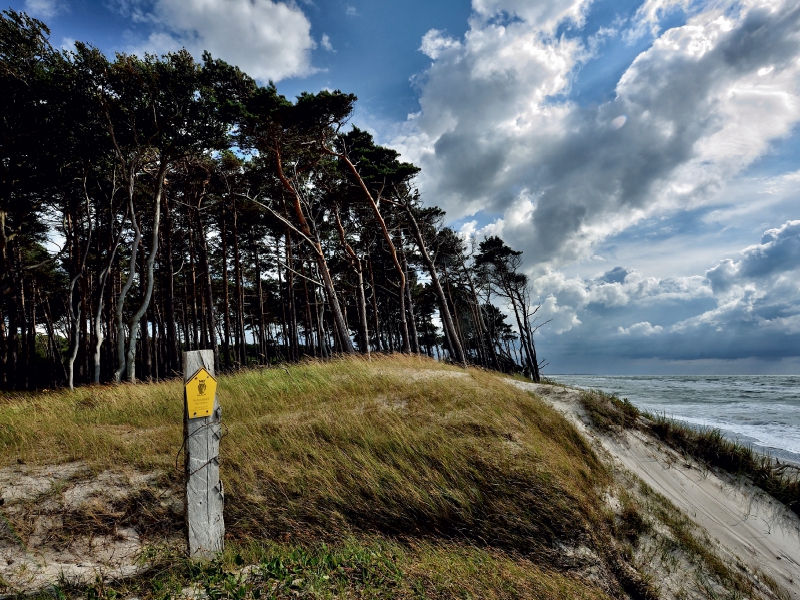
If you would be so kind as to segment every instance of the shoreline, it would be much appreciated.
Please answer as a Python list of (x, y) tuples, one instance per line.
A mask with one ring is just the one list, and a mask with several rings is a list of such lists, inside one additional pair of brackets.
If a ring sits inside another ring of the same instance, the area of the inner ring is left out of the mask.
[(584, 436), (593, 441), (593, 447), (614, 467), (629, 473), (670, 502), (692, 521), (697, 530), (707, 532), (709, 544), (735, 563), (758, 574), (758, 581), (768, 581), (761, 574), (780, 587), (780, 591), (761, 589), (756, 597), (777, 597), (800, 600), (796, 582), (800, 580), (800, 562), (796, 559), (800, 542), (800, 518), (789, 507), (766, 494), (761, 488), (716, 468), (709, 468), (695, 459), (677, 452), (661, 439), (644, 430), (622, 427), (606, 430), (597, 427), (581, 400), (583, 389), (571, 386), (540, 384), (513, 381), (512, 384), (539, 395), (571, 421)]
[[(718, 375), (646, 375), (578, 375), (563, 374), (547, 376), (548, 380), (563, 386), (586, 391), (601, 390), (605, 393), (627, 399), (644, 415), (668, 419), (696, 431), (719, 431), (727, 440), (749, 448), (759, 455), (800, 468), (800, 452), (777, 446), (781, 440), (767, 428), (763, 428), (763, 433), (771, 441), (765, 441), (751, 434), (734, 431), (715, 421), (725, 412), (721, 409), (716, 415), (699, 414), (694, 416), (692, 407), (704, 404), (702, 400), (690, 397), (686, 403), (687, 410), (679, 411), (683, 414), (676, 414), (678, 407), (672, 402), (668, 402), (667, 411), (657, 405), (668, 399), (667, 394), (681, 394), (680, 383), (676, 386), (669, 382), (670, 377), (682, 381), (686, 378), (738, 380), (742, 378), (759, 377), (785, 378), (795, 376), (777, 375), (760, 376)], [(637, 379), (654, 380), (664, 380), (664, 384), (640, 389), (625, 389), (631, 380)], [(725, 392), (742, 394), (742, 389), (726, 389), (715, 394), (713, 390), (708, 400), (708, 405), (713, 407), (725, 398)], [(775, 422), (775, 426), (785, 426), (800, 431), (796, 423), (791, 422), (791, 415), (782, 415)], [(603, 385), (598, 381), (574, 382), (569, 379), (581, 377), (616, 380), (621, 383)], [(790, 409), (796, 401), (797, 395), (787, 391), (786, 403)], [(731, 396), (730, 402), (758, 402), (753, 398)], [(750, 423), (740, 423), (734, 419), (729, 425), (752, 427)], [(775, 397), (766, 397), (764, 406), (768, 408)], [(747, 389), (744, 393), (751, 393), (755, 390)], [(711, 423), (701, 422), (709, 419)]]
[[(788, 464), (800, 469), (800, 454), (795, 453), (790, 451), (765, 445), (758, 442), (747, 436), (740, 435), (721, 428), (716, 428), (726, 437), (742, 445), (751, 447), (756, 452), (766, 457), (774, 459), (779, 461), (783, 464)], [(674, 419), (688, 426), (692, 425), (685, 421), (678, 419)]]

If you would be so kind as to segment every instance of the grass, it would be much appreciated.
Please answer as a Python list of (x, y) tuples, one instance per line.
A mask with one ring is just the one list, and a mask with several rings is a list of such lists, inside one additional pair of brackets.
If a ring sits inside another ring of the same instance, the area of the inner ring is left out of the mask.
[(737, 476), (746, 476), (767, 493), (800, 515), (800, 468), (785, 464), (746, 445), (725, 437), (719, 429), (690, 426), (665, 416), (641, 412), (627, 400), (598, 391), (581, 392), (580, 401), (587, 414), (598, 429), (607, 433), (617, 433), (624, 429), (636, 429), (648, 431), (682, 454), (689, 456), (708, 466), (717, 468)]
[(639, 410), (626, 399), (620, 399), (615, 396), (593, 391), (583, 391), (580, 395), (580, 402), (589, 417), (596, 428), (606, 433), (616, 434), (623, 430), (638, 427), (640, 414)]
[(649, 430), (673, 448), (693, 457), (708, 465), (719, 468), (735, 475), (746, 475), (760, 488), (795, 512), (800, 516), (800, 468), (781, 463), (772, 457), (758, 452), (751, 447), (726, 438), (718, 429), (708, 428), (692, 428), (662, 415), (649, 415)]
[[(551, 407), (484, 370), (460, 369), (422, 358), (396, 357), (354, 358), (220, 376), (218, 389), (227, 433), (221, 442), (221, 470), (226, 492), (227, 555), (201, 572), (173, 556), (152, 555), (152, 570), (141, 580), (119, 583), (119, 593), (147, 598), (167, 597), (179, 585), (216, 586), (209, 597), (290, 597), (296, 592), (311, 596), (470, 598), (618, 598), (624, 589), (635, 598), (653, 597), (620, 548), (601, 496), (613, 478), (577, 431)], [(154, 544), (181, 525), (158, 507), (157, 494), (181, 489), (182, 471), (175, 468), (182, 437), (182, 382), (151, 384), (103, 386), (34, 394), (10, 394), (0, 397), (0, 465), (48, 465), (78, 461), (94, 473), (121, 468), (160, 473), (150, 494), (136, 494), (136, 506), (116, 506), (108, 514), (66, 515), (65, 525), (78, 531), (113, 526), (126, 519)], [(564, 548), (586, 548), (598, 558), (602, 582), (584, 577), (585, 561), (565, 553)], [(236, 555), (247, 565), (259, 565), (246, 580), (238, 580)], [(93, 595), (106, 598), (115, 591), (101, 582)]]
[[(209, 598), (254, 599), (309, 597), (316, 598), (479, 598), (600, 599), (613, 597), (567, 573), (543, 569), (538, 565), (519, 557), (511, 557), (496, 551), (456, 544), (402, 543), (384, 539), (360, 540), (350, 539), (334, 545), (321, 544), (308, 548), (275, 543), (248, 547), (241, 554), (228, 552), (217, 561), (201, 565), (173, 556), (165, 556), (161, 565), (144, 578), (114, 583), (96, 582), (96, 597), (140, 595), (159, 599), (177, 596), (186, 586), (205, 592)], [(86, 590), (62, 586), (65, 595)]]

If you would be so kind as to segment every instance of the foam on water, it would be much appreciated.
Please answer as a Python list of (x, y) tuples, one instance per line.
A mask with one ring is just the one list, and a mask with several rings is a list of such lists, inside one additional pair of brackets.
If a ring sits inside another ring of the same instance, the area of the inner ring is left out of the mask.
[(718, 428), (727, 436), (768, 451), (779, 457), (800, 463), (800, 376), (611, 376), (589, 375), (555, 375), (551, 377), (559, 382), (587, 389), (597, 389), (628, 399), (639, 408), (699, 426)]

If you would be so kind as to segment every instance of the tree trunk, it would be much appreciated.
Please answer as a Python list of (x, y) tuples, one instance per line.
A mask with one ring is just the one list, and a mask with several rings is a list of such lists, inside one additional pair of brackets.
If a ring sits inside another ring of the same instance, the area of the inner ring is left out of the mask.
[(106, 265), (100, 273), (98, 285), (97, 302), (93, 321), (94, 323), (95, 345), (93, 353), (94, 361), (93, 383), (99, 383), (101, 375), (101, 351), (104, 338), (104, 334), (102, 324), (102, 316), (105, 300), (104, 293), (108, 276), (113, 267), (115, 256), (121, 240), (124, 224), (125, 216), (120, 224), (120, 228), (119, 232), (115, 237), (113, 234), (113, 223), (114, 219), (112, 210), (110, 210), (109, 227), (109, 233), (110, 235), (108, 253), (108, 260)]
[(514, 298), (513, 293), (509, 289), (509, 296), (518, 326), (520, 335), (521, 347), (524, 348), (524, 352), (531, 379), (538, 382), (538, 365), (534, 365), (534, 361), (533, 354), (529, 348), (526, 333), (526, 329), (521, 319), (518, 308), (516, 299)]
[(295, 294), (294, 283), (293, 251), (293, 243), (290, 231), (287, 226), (285, 238), (285, 259), (287, 267), (287, 294), (289, 321), (287, 326), (289, 331), (290, 339), (290, 356), (292, 361), (299, 361), (298, 334), (298, 329)]
[[(143, 380), (149, 380), (151, 376), (152, 361), (150, 351), (148, 317), (149, 310), (145, 309), (142, 318), (144, 326), (140, 327), (141, 343), (141, 347), (140, 351), (141, 357), (141, 375)], [(144, 252), (141, 257), (142, 261), (141, 269), (141, 273), (145, 273), (146, 266)], [(145, 290), (143, 289), (142, 303), (144, 300), (144, 296)]]
[[(408, 311), (410, 327), (411, 343), (412, 350), (416, 354), (420, 354), (419, 341), (415, 320), (413, 302), (411, 291), (411, 286), (407, 283), (405, 287), (406, 299), (408, 303)], [(402, 264), (405, 274), (406, 281), (409, 282), (408, 271), (408, 266), (406, 258), (405, 251), (401, 249)]]
[(138, 252), (142, 237), (141, 230), (136, 218), (134, 203), (134, 192), (135, 176), (132, 172), (128, 180), (128, 208), (130, 212), (131, 224), (134, 230), (135, 234), (131, 247), (131, 253), (129, 261), (129, 271), (128, 276), (118, 296), (115, 311), (117, 335), (117, 367), (114, 374), (115, 381), (119, 382), (126, 371), (125, 330), (123, 319), (124, 304), (128, 293), (132, 287), (136, 273)]
[(161, 210), (161, 199), (167, 166), (165, 162), (161, 163), (157, 176), (153, 207), (153, 228), (151, 238), (151, 248), (146, 263), (146, 288), (142, 302), (132, 317), (129, 323), (130, 337), (127, 352), (127, 379), (131, 382), (136, 382), (135, 362), (136, 347), (141, 318), (149, 306), (154, 284), (154, 265), (159, 246), (159, 230)]
[(167, 348), (167, 373), (171, 375), (176, 374), (181, 371), (181, 360), (175, 314), (175, 292), (172, 239), (172, 219), (166, 194), (165, 193), (163, 203), (165, 226), (165, 248), (166, 254), (164, 261), (166, 268), (166, 303), (165, 301), (167, 336), (166, 342)]
[(334, 325), (341, 339), (343, 352), (349, 354), (356, 353), (345, 323), (325, 257), (319, 240), (313, 240), (313, 235), (303, 213), (300, 196), (291, 183), (284, 175), (281, 156), (279, 149), (275, 148), (277, 170), (279, 178), (284, 186), (291, 194), (295, 214), (300, 226), (300, 230), (306, 237), (313, 247), (316, 261), (322, 278), (327, 301), (334, 321)]
[(346, 239), (344, 230), (337, 205), (334, 209), (335, 222), (338, 230), (341, 242), (349, 258), (349, 261), (357, 277), (357, 291), (359, 322), (359, 346), (362, 354), (370, 355), (369, 344), (369, 338), (367, 322), (366, 305), (363, 276), (363, 267), (362, 262)]
[(313, 357), (316, 358), (316, 353), (313, 342), (313, 321), (311, 311), (310, 300), (308, 291), (307, 278), (305, 266), (305, 258), (302, 258), (300, 262), (303, 284), (303, 288), (305, 303), (305, 309), (303, 312), (306, 323), (305, 329), (306, 351), (307, 356), (309, 352), (309, 348)]
[(258, 243), (253, 239), (255, 270), (256, 270), (258, 306), (260, 339), (259, 364), (268, 363), (267, 337), (267, 333), (265, 325), (264, 310), (264, 302), (260, 256), (258, 250)]
[(456, 334), (455, 328), (444, 291), (441, 285), (435, 265), (429, 254), (417, 222), (409, 205), (405, 203), (403, 207), (408, 217), (409, 223), (424, 263), (428, 270), (433, 288), (439, 302), (439, 309), (445, 335), (454, 353), (453, 359), (460, 364), (466, 364), (463, 348)]
[(243, 288), (243, 284), (241, 263), (238, 237), (238, 213), (234, 202), (234, 206), (233, 225), (234, 223), (233, 236), (235, 277), (236, 283), (236, 297), (237, 315), (236, 332), (237, 347), (235, 350), (236, 361), (239, 366), (246, 366), (246, 344), (244, 327)]
[(199, 254), (201, 266), (203, 273), (205, 291), (206, 319), (211, 347), (213, 351), (215, 369), (219, 371), (219, 351), (215, 327), (214, 306), (211, 272), (208, 257), (208, 245), (205, 230), (198, 210), (194, 210), (197, 230), (197, 234), (199, 237)]
[(223, 202), (222, 206), (221, 233), (221, 264), (223, 280), (223, 299), (224, 321), (224, 331), (223, 350), (226, 368), (230, 369), (231, 365), (230, 342), (231, 332), (230, 309), (229, 286), (229, 280), (227, 262), (227, 215), (226, 204)]
[[(478, 332), (480, 340), (480, 346), (484, 354), (487, 354), (485, 342), (486, 332), (486, 326), (483, 318), (483, 314), (479, 298), (471, 275), (464, 262), (462, 260), (462, 268), (470, 288), (475, 304), (478, 321), (477, 319)], [(494, 345), (490, 344), (492, 367), (496, 370), (500, 370), (496, 354), (494, 350)], [(490, 365), (486, 364), (484, 366), (488, 367)]]
[(375, 325), (376, 349), (379, 352), (383, 350), (381, 337), (380, 326), (375, 285), (371, 257), (368, 253), (367, 258), (371, 289), (372, 292), (371, 297)]

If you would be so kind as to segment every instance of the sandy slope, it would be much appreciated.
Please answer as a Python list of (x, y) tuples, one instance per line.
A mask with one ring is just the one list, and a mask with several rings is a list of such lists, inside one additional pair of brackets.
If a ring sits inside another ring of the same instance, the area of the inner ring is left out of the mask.
[[(79, 585), (94, 582), (98, 574), (114, 579), (135, 575), (145, 566), (138, 561), (142, 548), (142, 542), (134, 527), (115, 527), (113, 532), (94, 532), (91, 522), (80, 532), (65, 530), (64, 521), (77, 511), (98, 515), (98, 519), (118, 518), (122, 516), (118, 508), (134, 495), (149, 488), (154, 475), (132, 471), (118, 472), (105, 471), (95, 476), (82, 462), (42, 466), (16, 465), (0, 469), (0, 494), (5, 512), (28, 524), (29, 530), (24, 536), (14, 530), (11, 522), (0, 514), (0, 592), (9, 592), (11, 596), (0, 593), (0, 597), (15, 597), (13, 590), (36, 591), (56, 582)], [(183, 513), (182, 501), (169, 491), (161, 494), (161, 503), (172, 512)]]
[(614, 464), (627, 468), (657, 491), (669, 499), (709, 533), (712, 538), (719, 541), (723, 551), (730, 553), (746, 566), (766, 574), (785, 588), (789, 599), (800, 599), (800, 518), (785, 507), (753, 487), (720, 473), (710, 472), (672, 452), (656, 439), (640, 432), (627, 431), (625, 437), (618, 440), (602, 435), (586, 426), (581, 405), (578, 401), (579, 392), (568, 388), (512, 381), (514, 385), (533, 392), (548, 401), (568, 418), (585, 434), (600, 444)]

